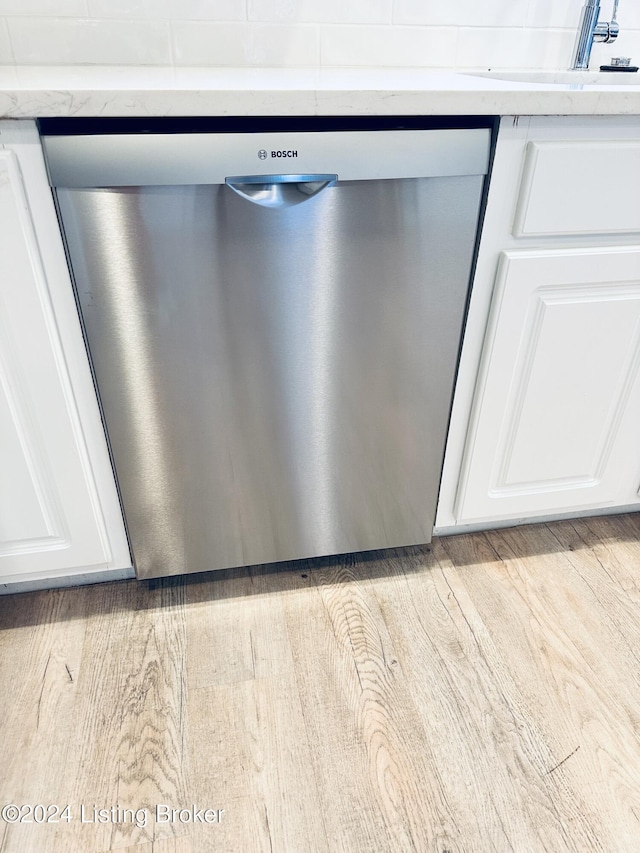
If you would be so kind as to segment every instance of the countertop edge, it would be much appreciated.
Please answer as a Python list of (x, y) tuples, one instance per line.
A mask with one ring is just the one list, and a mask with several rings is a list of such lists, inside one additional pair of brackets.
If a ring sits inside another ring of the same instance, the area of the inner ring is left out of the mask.
[[(339, 75), (307, 72), (298, 80), (293, 72), (259, 76), (244, 69), (224, 73), (202, 70), (197, 73), (177, 75), (166, 69), (146, 77), (140, 68), (128, 78), (122, 68), (98, 74), (92, 68), (81, 81), (82, 69), (68, 69), (66, 74), (55, 71), (24, 69), (21, 77), (17, 68), (0, 73), (0, 119), (30, 119), (50, 117), (205, 116), (272, 116), (279, 115), (322, 116), (382, 115), (640, 115), (640, 87), (587, 86), (579, 87), (515, 83), (463, 74), (410, 74), (376, 72)], [(51, 87), (43, 85), (43, 80), (51, 81)]]

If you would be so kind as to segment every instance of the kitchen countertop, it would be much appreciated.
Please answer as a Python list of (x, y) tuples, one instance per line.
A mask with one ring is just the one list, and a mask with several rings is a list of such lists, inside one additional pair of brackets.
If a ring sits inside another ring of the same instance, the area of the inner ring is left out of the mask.
[(0, 118), (127, 116), (247, 115), (513, 115), (640, 115), (640, 72), (632, 85), (592, 85), (515, 81), (444, 71), (408, 69), (304, 69), (111, 67), (84, 66), (66, 67), (24, 67), (0, 66)]

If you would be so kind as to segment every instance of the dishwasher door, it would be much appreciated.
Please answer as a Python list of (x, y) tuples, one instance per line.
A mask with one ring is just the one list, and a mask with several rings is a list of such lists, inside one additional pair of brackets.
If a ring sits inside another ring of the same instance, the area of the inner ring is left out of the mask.
[(221, 184), (57, 188), (57, 197), (138, 576), (149, 577), (429, 542), (431, 537), (483, 184), (482, 174), (439, 177), (338, 181), (299, 204), (267, 210)]

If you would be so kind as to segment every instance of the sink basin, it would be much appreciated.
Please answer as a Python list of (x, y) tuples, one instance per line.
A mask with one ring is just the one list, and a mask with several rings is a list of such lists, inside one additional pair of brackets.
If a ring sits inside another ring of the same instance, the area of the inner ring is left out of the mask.
[(629, 86), (640, 87), (640, 72), (603, 72), (581, 71), (506, 71), (475, 72), (472, 76), (523, 83), (545, 84), (582, 87), (587, 86)]

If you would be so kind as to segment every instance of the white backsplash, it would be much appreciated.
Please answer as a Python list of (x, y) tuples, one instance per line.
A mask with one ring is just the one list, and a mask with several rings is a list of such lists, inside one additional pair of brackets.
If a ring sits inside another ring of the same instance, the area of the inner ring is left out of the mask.
[[(76, 65), (245, 66), (406, 67), (460, 69), (533, 68), (567, 68), (583, 0), (363, 0), (0, 0), (0, 65)], [(621, 34), (615, 45), (594, 45), (591, 68), (596, 68), (617, 54), (640, 60), (640, 0), (620, 0), (619, 19)], [(602, 3), (601, 18), (609, 20), (612, 4)]]

